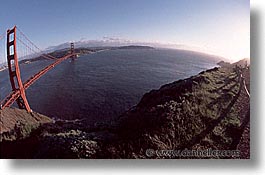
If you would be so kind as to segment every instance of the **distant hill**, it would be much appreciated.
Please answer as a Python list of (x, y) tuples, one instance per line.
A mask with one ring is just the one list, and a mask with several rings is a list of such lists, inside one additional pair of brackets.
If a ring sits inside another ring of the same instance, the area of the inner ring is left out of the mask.
[(222, 67), (231, 67), (238, 66), (245, 67), (246, 65), (249, 66), (250, 64), (250, 59), (249, 58), (245, 58), (236, 62), (232, 63), (221, 61), (216, 64)]
[(230, 67), (231, 65), (231, 63), (223, 61), (221, 61), (216, 64), (222, 67)]
[[(66, 47), (66, 49), (57, 50), (46, 54), (42, 54), (33, 58), (20, 60), (19, 63), (21, 64), (25, 64), (25, 63), (37, 61), (47, 59), (47, 58), (43, 56), (47, 55), (46, 56), (48, 55), (52, 56), (56, 58), (59, 58), (64, 56), (70, 52), (68, 47), (67, 49)], [(107, 48), (76, 48), (75, 51), (78, 55), (83, 55), (95, 52), (106, 49)], [(1, 64), (0, 66), (0, 71), (1, 69)]]
[(249, 58), (245, 58), (232, 64), (233, 65), (235, 65), (243, 67), (247, 65), (250, 65), (250, 59)]
[(140, 46), (134, 45), (130, 45), (128, 46), (122, 46), (117, 48), (120, 49), (155, 49), (155, 48), (148, 46)]

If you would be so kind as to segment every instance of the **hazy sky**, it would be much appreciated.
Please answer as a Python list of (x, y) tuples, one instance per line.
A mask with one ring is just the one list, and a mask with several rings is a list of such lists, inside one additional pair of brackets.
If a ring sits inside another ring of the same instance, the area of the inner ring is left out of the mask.
[(42, 48), (58, 44), (69, 41), (77, 41), (81, 39), (101, 39), (104, 37), (115, 37), (138, 41), (183, 44), (198, 50), (226, 57), (235, 60), (245, 57), (249, 57), (250, 51), (250, 11), (249, 0), (73, 0), (14, 0), (1, 2), (0, 15), (0, 33), (5, 32), (7, 28), (17, 25), (35, 43)]

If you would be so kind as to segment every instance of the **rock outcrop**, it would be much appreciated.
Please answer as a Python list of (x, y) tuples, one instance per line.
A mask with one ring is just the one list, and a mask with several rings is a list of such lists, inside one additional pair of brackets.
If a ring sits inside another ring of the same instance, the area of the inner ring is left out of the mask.
[(4, 110), (0, 110), (0, 141), (8, 140), (10, 141), (20, 139), (22, 139), (28, 136), (33, 130), (37, 128), (42, 124), (46, 123), (50, 123), (53, 121), (50, 118), (35, 112), (29, 113), (27, 111), (15, 108), (5, 108)]

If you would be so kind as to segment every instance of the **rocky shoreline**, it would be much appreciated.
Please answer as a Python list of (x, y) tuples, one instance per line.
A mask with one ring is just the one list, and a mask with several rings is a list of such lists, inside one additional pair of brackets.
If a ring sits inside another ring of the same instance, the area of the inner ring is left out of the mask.
[[(241, 80), (237, 70), (233, 67), (216, 67), (186, 79), (177, 81), (163, 86), (157, 90), (153, 90), (143, 96), (137, 106), (124, 113), (115, 120), (110, 122), (89, 125), (84, 121), (54, 121), (48, 120), (34, 128), (25, 136), (13, 140), (3, 138), (2, 133), (0, 146), (1, 150), (1, 158), (138, 158), (142, 159), (151, 158), (204, 158), (202, 157), (191, 156), (185, 157), (172, 154), (157, 154), (157, 150), (203, 150), (207, 149), (220, 150), (235, 150), (234, 145), (236, 140), (247, 140), (248, 134), (241, 132), (246, 110), (249, 106), (249, 101), (241, 103), (240, 99), (245, 98), (246, 93), (243, 93)], [(206, 158), (249, 158), (249, 153), (245, 154), (236, 157), (228, 156), (203, 157)], [(245, 74), (249, 74), (249, 68), (241, 69)], [(246, 141), (241, 147), (247, 148), (248, 143)], [(246, 139), (241, 139), (242, 135)]]

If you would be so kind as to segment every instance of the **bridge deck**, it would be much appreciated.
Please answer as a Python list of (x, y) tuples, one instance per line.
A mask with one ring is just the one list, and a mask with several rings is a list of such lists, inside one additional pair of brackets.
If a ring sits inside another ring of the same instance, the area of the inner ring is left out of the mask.
[[(58, 59), (53, 63), (47, 66), (43, 69), (37, 73), (29, 79), (23, 83), (24, 88), (25, 90), (37, 80), (46, 73), (50, 70), (54, 68), (55, 66), (59, 64), (63, 61), (76, 55), (74, 52), (63, 57)], [(19, 98), (20, 94), (20, 90), (18, 89), (16, 90), (11, 92), (1, 103), (1, 108), (9, 107)]]

